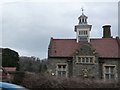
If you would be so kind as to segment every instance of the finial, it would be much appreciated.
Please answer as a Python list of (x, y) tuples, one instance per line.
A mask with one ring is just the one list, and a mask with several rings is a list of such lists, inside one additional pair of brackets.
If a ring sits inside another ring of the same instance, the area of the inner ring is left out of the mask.
[(82, 6), (81, 11), (82, 9), (82, 15), (84, 10)]

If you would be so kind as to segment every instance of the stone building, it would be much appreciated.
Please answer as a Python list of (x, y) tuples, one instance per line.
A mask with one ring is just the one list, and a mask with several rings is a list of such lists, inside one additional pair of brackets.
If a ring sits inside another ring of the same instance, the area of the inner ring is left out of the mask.
[(90, 32), (92, 27), (93, 26), (88, 24), (87, 19), (88, 18), (82, 11), (82, 15), (78, 18), (79, 22), (77, 26), (76, 24), (74, 30), (76, 34), (76, 38), (74, 39), (59, 39), (51, 38), (50, 43), (48, 49), (48, 70), (50, 75), (58, 77), (75, 77), (86, 78), (95, 79), (114, 80), (118, 80), (120, 77), (120, 40), (118, 37), (114, 38), (111, 35), (111, 30), (110, 25), (107, 25), (103, 26), (103, 37), (101, 38), (90, 38)]

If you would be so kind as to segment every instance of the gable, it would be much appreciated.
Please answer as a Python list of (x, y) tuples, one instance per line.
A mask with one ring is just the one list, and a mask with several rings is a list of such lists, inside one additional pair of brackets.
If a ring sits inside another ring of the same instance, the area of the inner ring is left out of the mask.
[(91, 45), (90, 43), (81, 43), (80, 46), (76, 51), (75, 55), (88, 56), (92, 56), (96, 54), (95, 51), (95, 50)]

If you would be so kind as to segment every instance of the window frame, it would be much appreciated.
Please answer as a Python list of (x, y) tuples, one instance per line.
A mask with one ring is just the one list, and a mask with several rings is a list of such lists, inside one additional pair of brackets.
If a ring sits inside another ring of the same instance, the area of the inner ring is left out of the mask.
[[(117, 66), (116, 65), (112, 65), (104, 64), (103, 67), (103, 79), (106, 80), (117, 80)], [(111, 69), (109, 68), (114, 67), (114, 71), (112, 72), (111, 73)], [(106, 67), (108, 67), (108, 72), (106, 72)], [(114, 75), (114, 79), (110, 78), (113, 76), (111, 75)], [(108, 75), (108, 78), (105, 76)]]
[(80, 36), (88, 36), (88, 30), (79, 30), (78, 33)]
[[(85, 64), (95, 64), (95, 56), (76, 56), (76, 63)], [(92, 58), (92, 62), (90, 62), (90, 58)], [(88, 58), (88, 61), (85, 59)]]
[[(58, 72), (66, 72), (66, 75), (64, 76), (64, 73), (63, 76), (64, 77), (66, 77), (68, 76), (68, 64), (66, 63), (57, 63), (56, 66), (56, 76), (60, 77), (62, 77), (62, 73), (60, 76), (58, 74)], [(59, 65), (61, 65), (61, 68), (58, 68)], [(65, 68), (62, 67), (65, 66)]]

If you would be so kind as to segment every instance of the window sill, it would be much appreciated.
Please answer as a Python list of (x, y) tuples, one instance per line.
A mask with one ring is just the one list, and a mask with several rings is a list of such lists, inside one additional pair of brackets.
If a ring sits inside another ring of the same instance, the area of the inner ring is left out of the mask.
[(96, 63), (82, 63), (76, 62), (76, 64), (88, 65), (94, 65)]

